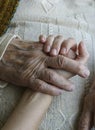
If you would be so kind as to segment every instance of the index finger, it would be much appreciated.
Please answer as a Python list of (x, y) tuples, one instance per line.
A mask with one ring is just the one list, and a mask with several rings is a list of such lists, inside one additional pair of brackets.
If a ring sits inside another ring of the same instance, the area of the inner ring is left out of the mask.
[(88, 67), (86, 67), (78, 61), (70, 59), (61, 55), (59, 55), (55, 57), (48, 57), (46, 61), (46, 65), (49, 67), (57, 69), (63, 69), (74, 74), (76, 74), (80, 75), (80, 76), (85, 78), (89, 76), (90, 73), (88, 69), (86, 68)]

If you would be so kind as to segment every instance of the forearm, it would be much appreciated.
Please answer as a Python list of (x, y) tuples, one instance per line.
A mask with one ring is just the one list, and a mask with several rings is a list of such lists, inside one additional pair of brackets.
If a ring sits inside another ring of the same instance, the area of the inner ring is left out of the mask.
[(3, 130), (37, 130), (39, 125), (40, 124), (43, 117), (43, 116), (47, 110), (52, 100), (52, 96), (47, 95), (40, 93), (34, 93), (30, 90), (28, 88), (24, 94), (20, 102), (17, 107), (14, 111), (13, 113), (5, 125), (2, 129)]
[[(20, 102), (9, 119), (8, 120), (5, 125), (2, 129), (3, 130), (37, 130), (41, 122), (43, 117), (46, 112), (52, 101), (52, 96), (40, 93), (33, 92), (29, 89), (27, 90), (26, 90)], [(70, 74), (66, 73), (65, 72), (65, 77), (69, 77), (72, 75), (69, 73)]]

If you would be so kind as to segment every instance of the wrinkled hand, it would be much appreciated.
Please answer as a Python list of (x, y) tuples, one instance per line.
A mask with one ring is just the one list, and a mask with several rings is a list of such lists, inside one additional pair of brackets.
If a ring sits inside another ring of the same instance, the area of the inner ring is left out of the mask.
[(39, 43), (39, 44), (36, 42), (30, 42), (24, 41), (17, 39), (13, 40), (12, 41), (8, 47), (2, 60), (0, 63), (0, 78), (3, 80), (18, 86), (28, 87), (35, 91), (37, 91), (45, 93), (52, 95), (58, 95), (62, 93), (64, 91), (62, 90), (72, 91), (74, 87), (74, 85), (68, 80), (58, 73), (58, 70), (56, 72), (56, 69), (62, 70), (65, 70), (74, 74), (78, 74), (79, 76), (84, 77), (84, 78), (89, 76), (89, 72), (85, 64), (87, 62), (88, 58), (88, 53), (83, 43), (80, 43), (78, 48), (79, 52), (79, 54), (75, 60), (70, 59), (61, 55), (59, 55), (55, 57), (51, 57), (44, 53), (43, 50), (43, 45)]
[(84, 103), (83, 112), (82, 113), (79, 124), (79, 129), (77, 130), (91, 130), (91, 128), (95, 127), (95, 81), (94, 81), (92, 86), (91, 87), (90, 91), (86, 97), (85, 96)]

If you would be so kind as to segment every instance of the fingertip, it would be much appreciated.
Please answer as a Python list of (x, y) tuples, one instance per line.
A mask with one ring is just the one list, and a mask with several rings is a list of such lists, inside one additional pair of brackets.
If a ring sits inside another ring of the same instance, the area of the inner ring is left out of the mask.
[(87, 48), (86, 45), (84, 41), (80, 41), (79, 45), (81, 48), (86, 50), (87, 52)]
[(83, 47), (87, 48), (86, 47), (84, 43), (84, 41), (80, 41), (79, 45), (81, 48), (85, 48)]
[(75, 85), (73, 84), (69, 84), (71, 85), (66, 85), (65, 87), (66, 89), (64, 90), (71, 92), (75, 89)]
[(53, 96), (58, 96), (63, 94), (63, 90), (59, 90), (53, 94), (55, 95)]
[(75, 89), (75, 85), (73, 84), (71, 85), (70, 86), (70, 90), (71, 92)]
[(83, 72), (83, 76), (84, 78), (88, 78), (90, 74), (90, 72), (91, 71), (87, 70)]
[(40, 35), (39, 37), (39, 41), (43, 43), (47, 42), (46, 41), (46, 36), (44, 35)]
[(90, 74), (90, 73), (89, 69), (85, 66), (81, 64), (82, 65), (79, 65), (78, 69), (78, 73), (81, 77), (86, 78), (88, 78)]
[(63, 90), (55, 87), (54, 87), (47, 92), (46, 93), (52, 96), (58, 96), (62, 94), (63, 94)]

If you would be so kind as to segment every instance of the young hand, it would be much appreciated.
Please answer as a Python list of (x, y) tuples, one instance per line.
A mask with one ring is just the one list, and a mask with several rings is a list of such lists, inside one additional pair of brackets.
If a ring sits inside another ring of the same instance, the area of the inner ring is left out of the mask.
[(39, 40), (40, 41), (44, 44), (44, 51), (45, 53), (49, 53), (51, 56), (55, 56), (59, 54), (62, 55), (63, 55), (72, 59), (76, 58), (76, 54), (77, 46), (76, 42), (74, 38), (69, 38), (65, 40), (64, 41), (64, 37), (61, 35), (59, 35), (55, 37), (54, 35), (50, 35), (46, 38), (44, 35), (40, 35)]

